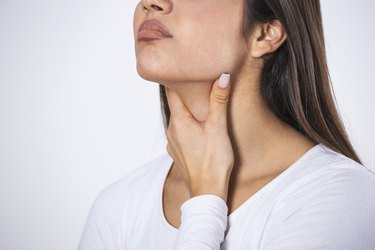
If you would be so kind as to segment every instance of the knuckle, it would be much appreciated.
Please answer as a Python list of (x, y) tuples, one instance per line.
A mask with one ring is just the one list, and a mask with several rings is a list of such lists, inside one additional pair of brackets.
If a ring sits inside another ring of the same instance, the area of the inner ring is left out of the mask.
[(226, 94), (222, 93), (217, 93), (217, 92), (213, 94), (213, 97), (216, 102), (222, 104), (226, 104), (228, 101), (228, 96)]

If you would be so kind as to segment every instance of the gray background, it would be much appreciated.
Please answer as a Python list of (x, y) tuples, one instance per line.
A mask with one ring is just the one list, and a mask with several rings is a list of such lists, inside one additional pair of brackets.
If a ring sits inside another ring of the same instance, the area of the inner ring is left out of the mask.
[[(65, 249), (76, 249), (87, 214), (95, 197), (101, 189), (165, 151), (166, 143), (163, 134), (157, 84), (141, 79), (136, 73), (133, 33), (132, 28), (133, 12), (138, 1), (131, 0), (121, 1), (66, 0), (62, 1), (44, 0), (0, 0), (0, 249), (36, 249), (40, 250)], [(372, 77), (375, 67), (374, 59), (375, 54), (373, 28), (375, 21), (373, 13), (375, 6), (374, 1), (322, 0), (329, 65), (339, 108), (352, 141), (368, 167), (375, 169), (374, 140), (374, 90)]]

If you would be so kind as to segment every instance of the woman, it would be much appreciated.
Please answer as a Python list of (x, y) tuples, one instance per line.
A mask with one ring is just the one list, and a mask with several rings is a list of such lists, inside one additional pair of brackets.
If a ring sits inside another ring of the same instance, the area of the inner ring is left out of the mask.
[(168, 142), (167, 153), (151, 161), (104, 190), (95, 201), (80, 242), (80, 249), (338, 249), (375, 249), (375, 175), (362, 165), (348, 138), (335, 106), (326, 62), (320, 5), (319, 0), (143, 0), (136, 7), (134, 18), (134, 33), (136, 41), (137, 70), (142, 78), (159, 83), (165, 129)]

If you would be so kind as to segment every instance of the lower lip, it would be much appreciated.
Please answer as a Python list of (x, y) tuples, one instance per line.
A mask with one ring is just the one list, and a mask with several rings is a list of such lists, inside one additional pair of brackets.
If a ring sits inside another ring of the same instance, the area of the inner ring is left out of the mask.
[(160, 40), (158, 39), (168, 38), (172, 36), (167, 36), (167, 35), (157, 30), (143, 30), (138, 33), (138, 40), (141, 41)]

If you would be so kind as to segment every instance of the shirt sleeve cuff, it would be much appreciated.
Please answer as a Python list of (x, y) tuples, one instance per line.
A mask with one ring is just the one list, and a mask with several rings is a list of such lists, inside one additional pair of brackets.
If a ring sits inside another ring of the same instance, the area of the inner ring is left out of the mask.
[(181, 218), (181, 225), (179, 229), (179, 234), (175, 246), (178, 249), (218, 249), (224, 240), (225, 233), (227, 225), (227, 218), (228, 208), (226, 202), (219, 196), (211, 194), (205, 194), (192, 197), (183, 203), (180, 208), (182, 213)]

